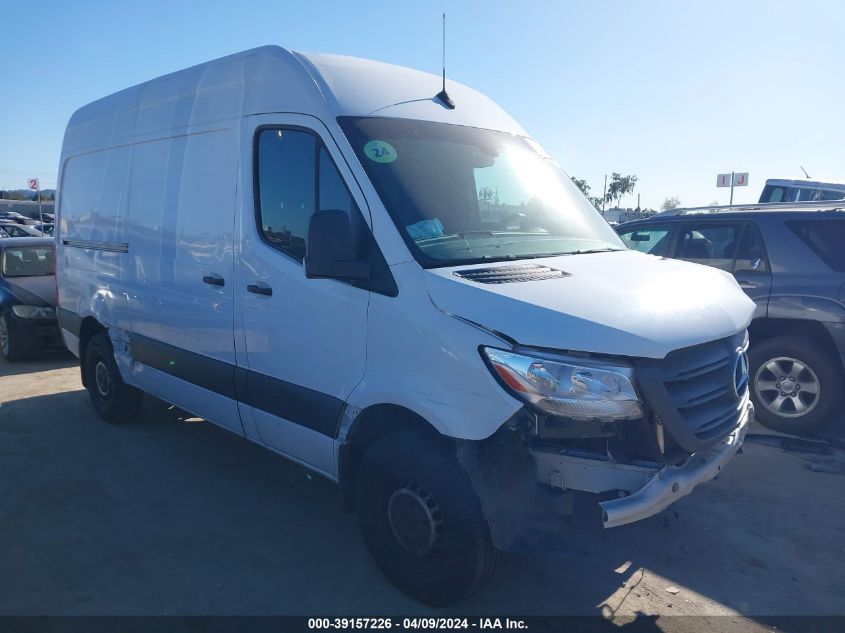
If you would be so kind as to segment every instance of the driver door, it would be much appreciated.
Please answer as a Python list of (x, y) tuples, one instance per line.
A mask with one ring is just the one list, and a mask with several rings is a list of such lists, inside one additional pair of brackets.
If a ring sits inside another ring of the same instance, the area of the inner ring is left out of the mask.
[(243, 186), (246, 192), (236, 278), (238, 361), (244, 413), (252, 420), (248, 434), (261, 443), (334, 478), (334, 442), (345, 400), (364, 375), (366, 355), (368, 290), (338, 280), (306, 278), (303, 265), (309, 222), (315, 210), (340, 209), (350, 214), (368, 230), (360, 210), (368, 208), (328, 130), (311, 117), (296, 115), (264, 115), (246, 118), (243, 140), (250, 153), (244, 160)]

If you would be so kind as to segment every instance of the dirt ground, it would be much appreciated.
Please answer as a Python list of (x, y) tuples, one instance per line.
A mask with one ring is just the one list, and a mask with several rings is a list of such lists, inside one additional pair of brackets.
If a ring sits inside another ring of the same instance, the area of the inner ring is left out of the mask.
[[(357, 615), (438, 613), (407, 598), (385, 580), (366, 552), (354, 516), (343, 512), (334, 485), (245, 440), (149, 397), (138, 422), (112, 427), (98, 420), (80, 383), (76, 359), (66, 354), (15, 364), (0, 363), (0, 593), (0, 614), (280, 614)], [(717, 480), (707, 483), (662, 515), (634, 525), (606, 531), (578, 522), (506, 556), (491, 585), (448, 614), (600, 614), (622, 622), (633, 616), (720, 615), (744, 628), (762, 628), (760, 616), (782, 615), (845, 614), (845, 454), (829, 444), (808, 445), (754, 431), (745, 448)]]

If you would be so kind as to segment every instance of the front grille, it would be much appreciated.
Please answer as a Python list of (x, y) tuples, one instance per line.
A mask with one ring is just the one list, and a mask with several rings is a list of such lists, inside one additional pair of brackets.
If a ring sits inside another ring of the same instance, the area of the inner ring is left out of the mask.
[(716, 443), (733, 431), (741, 415), (740, 402), (745, 396), (745, 388), (738, 398), (734, 386), (734, 373), (737, 366), (737, 349), (744, 345), (745, 331), (734, 336), (670, 352), (662, 361), (649, 361), (644, 359), (638, 363), (638, 381), (645, 397), (646, 404), (663, 422), (666, 429), (684, 451), (691, 453)]
[(674, 406), (697, 438), (703, 441), (709, 441), (720, 438), (730, 432), (736, 424), (738, 415), (737, 410), (738, 402), (733, 384), (737, 345), (729, 338), (675, 351), (667, 355), (662, 367), (663, 381)]
[(453, 272), (456, 276), (479, 283), (494, 284), (545, 280), (570, 276), (570, 274), (547, 266), (533, 264), (470, 269)]

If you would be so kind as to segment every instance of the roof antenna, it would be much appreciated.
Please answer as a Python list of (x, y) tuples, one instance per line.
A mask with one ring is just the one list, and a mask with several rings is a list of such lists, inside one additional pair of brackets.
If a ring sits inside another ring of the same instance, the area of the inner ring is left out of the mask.
[(455, 104), (446, 91), (446, 76), (445, 65), (446, 43), (446, 15), (444, 11), (442, 15), (443, 24), (442, 35), (442, 90), (434, 97), (441, 101), (446, 108), (450, 109), (455, 109)]
[(800, 166), (801, 169), (807, 179), (811, 179), (811, 177), (803, 167), (804, 166)]

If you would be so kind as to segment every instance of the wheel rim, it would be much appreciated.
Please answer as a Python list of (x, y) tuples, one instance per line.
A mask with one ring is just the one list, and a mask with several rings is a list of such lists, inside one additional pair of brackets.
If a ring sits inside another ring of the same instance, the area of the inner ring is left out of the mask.
[(417, 556), (423, 556), (441, 551), (445, 548), (445, 528), (441, 510), (431, 493), (414, 482), (401, 482), (390, 495), (387, 505), (388, 522), (395, 539), (403, 549)]
[(8, 329), (6, 321), (5, 316), (0, 316), (0, 349), (2, 349), (3, 354), (7, 356), (9, 349), (9, 336)]
[(95, 380), (98, 391), (101, 397), (106, 398), (109, 396), (111, 384), (111, 378), (107, 365), (100, 359), (95, 366)]
[(817, 407), (821, 393), (821, 384), (815, 372), (804, 362), (790, 357), (776, 357), (762, 364), (756, 373), (754, 385), (760, 402), (767, 410), (776, 415), (788, 418), (799, 418), (807, 415)]

